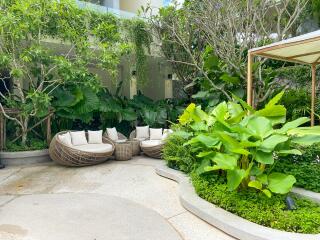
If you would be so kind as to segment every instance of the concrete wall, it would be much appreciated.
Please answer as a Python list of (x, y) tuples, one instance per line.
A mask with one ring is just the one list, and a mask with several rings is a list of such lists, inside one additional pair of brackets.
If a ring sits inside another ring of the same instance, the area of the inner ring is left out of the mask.
[(118, 9), (120, 8), (120, 1), (118, 0), (103, 0), (102, 3), (102, 5), (108, 7)]
[(122, 87), (119, 95), (125, 96), (128, 98), (132, 97), (136, 91), (141, 91), (145, 95), (152, 99), (157, 100), (167, 98), (171, 98), (173, 94), (171, 80), (168, 80), (168, 75), (172, 73), (171, 67), (163, 58), (151, 56), (148, 56), (147, 63), (147, 81), (144, 83), (135, 82), (134, 76), (132, 76), (132, 72), (135, 71), (134, 56), (129, 56), (122, 58), (119, 68), (119, 73), (117, 79), (113, 79), (104, 71), (100, 69), (95, 68), (94, 66), (90, 68), (90, 72), (97, 74), (101, 80), (103, 87), (107, 88), (111, 93), (116, 93), (117, 83), (122, 82)]
[(130, 12), (137, 13), (141, 6), (146, 6), (149, 2), (151, 3), (151, 7), (155, 8), (159, 8), (163, 6), (163, 0), (120, 0), (120, 8), (121, 10)]

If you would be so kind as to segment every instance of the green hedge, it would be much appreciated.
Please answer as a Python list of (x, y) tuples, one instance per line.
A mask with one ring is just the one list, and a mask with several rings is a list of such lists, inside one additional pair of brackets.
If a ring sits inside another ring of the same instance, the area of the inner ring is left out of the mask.
[(297, 181), (295, 186), (305, 188), (305, 189), (320, 193), (320, 158), (319, 160), (320, 152), (320, 145), (314, 145), (307, 148), (302, 149), (303, 153), (301, 156), (296, 156), (298, 155), (292, 156), (284, 157), (279, 160), (273, 170), (274, 171), (294, 175)]

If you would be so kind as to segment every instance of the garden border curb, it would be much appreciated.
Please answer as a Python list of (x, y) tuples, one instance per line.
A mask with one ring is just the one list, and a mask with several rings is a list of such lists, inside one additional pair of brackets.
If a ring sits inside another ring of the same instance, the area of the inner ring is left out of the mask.
[(171, 169), (164, 165), (156, 168), (156, 173), (161, 176), (176, 181), (179, 185), (179, 198), (183, 207), (201, 219), (216, 227), (226, 233), (241, 240), (316, 240), (320, 240), (320, 234), (304, 234), (287, 232), (266, 227), (256, 224), (229, 212), (208, 202), (197, 195), (192, 185), (188, 176), (176, 170)]
[(44, 149), (42, 150), (27, 151), (15, 152), (0, 152), (0, 158), (2, 162), (4, 165), (13, 166), (31, 164), (48, 162), (52, 160), (51, 159), (49, 155), (49, 151), (48, 149)]
[(320, 193), (318, 193), (311, 191), (301, 188), (296, 188), (294, 187), (291, 192), (295, 194), (309, 199), (318, 203), (320, 203)]

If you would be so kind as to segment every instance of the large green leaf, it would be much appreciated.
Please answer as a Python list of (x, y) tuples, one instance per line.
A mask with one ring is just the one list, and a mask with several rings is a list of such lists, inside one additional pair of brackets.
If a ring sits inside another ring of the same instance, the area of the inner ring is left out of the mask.
[(296, 149), (291, 149), (287, 150), (281, 150), (277, 151), (277, 154), (281, 156), (286, 156), (290, 154), (295, 155), (302, 155), (302, 152), (300, 150)]
[(303, 117), (299, 118), (293, 121), (287, 123), (283, 125), (283, 127), (275, 131), (278, 133), (283, 134), (287, 133), (287, 131), (291, 130), (298, 127), (299, 126), (305, 123), (310, 121), (310, 119), (306, 117)]
[(237, 162), (239, 158), (239, 155), (230, 154), (216, 153), (214, 157), (213, 156), (212, 161), (216, 163), (215, 167), (216, 167), (219, 169), (224, 169), (224, 170), (228, 169), (232, 170), (233, 169), (237, 166)]
[(212, 164), (211, 163), (210, 159), (206, 158), (204, 158), (200, 163), (200, 164), (195, 171), (197, 171), (195, 172), (199, 175), (204, 173), (207, 172), (206, 169), (208, 167)]
[(264, 152), (259, 150), (256, 152), (255, 159), (256, 161), (264, 164), (272, 164), (274, 163), (273, 154), (272, 152)]
[(255, 113), (256, 116), (263, 116), (268, 118), (272, 123), (272, 125), (278, 124), (280, 123), (284, 123), (286, 119), (286, 109), (284, 106), (280, 105), (276, 105), (280, 100), (285, 92), (282, 91), (273, 98), (266, 104), (264, 108), (256, 112)]
[(282, 173), (278, 173), (274, 172), (275, 173), (271, 173), (268, 177), (268, 189), (275, 193), (284, 194), (289, 193), (292, 188), (294, 184), (296, 181), (295, 177), (291, 175), (287, 175)]
[(217, 132), (217, 135), (221, 137), (220, 138), (222, 142), (226, 148), (227, 151), (240, 154), (246, 155), (246, 156), (250, 154), (250, 152), (242, 147), (238, 141), (237, 142), (236, 138), (229, 135), (223, 132)]
[(261, 182), (256, 180), (253, 180), (249, 182), (248, 185), (250, 187), (260, 190), (262, 189), (262, 183)]
[(320, 135), (304, 135), (306, 136), (297, 137), (293, 137), (291, 140), (291, 142), (299, 144), (305, 146), (309, 146), (320, 142)]
[(212, 112), (213, 115), (220, 121), (224, 121), (227, 115), (228, 111), (228, 107), (226, 102), (223, 102), (221, 103), (217, 106), (216, 106)]
[(320, 135), (320, 126), (316, 126), (312, 127), (300, 127), (293, 129), (292, 129), (288, 131), (288, 135), (302, 136), (311, 135)]
[(234, 94), (232, 94), (233, 99), (234, 99), (240, 103), (244, 109), (248, 110), (253, 113), (255, 112), (254, 108), (248, 104), (240, 98)]
[(202, 131), (208, 131), (208, 125), (203, 122), (194, 122), (196, 123), (192, 123), (190, 126), (192, 129), (193, 130), (197, 132)]
[(205, 145), (206, 147), (210, 148), (214, 147), (219, 143), (219, 139), (218, 139), (214, 137), (209, 136), (201, 134), (193, 138), (186, 143), (184, 144), (187, 145), (197, 143), (201, 143)]
[(184, 111), (182, 115), (180, 116), (178, 120), (179, 120), (180, 124), (185, 125), (192, 122), (193, 121), (192, 114), (194, 113), (196, 106), (194, 103), (191, 103)]
[(281, 99), (284, 94), (284, 91), (282, 91), (279, 93), (269, 101), (266, 105), (266, 107), (270, 107), (276, 105)]
[(267, 137), (271, 134), (273, 130), (272, 125), (270, 120), (264, 117), (254, 117), (250, 119), (249, 120), (247, 126), (247, 127), (253, 134), (261, 139), (263, 139)]
[(286, 119), (286, 109), (284, 106), (280, 105), (273, 105), (275, 106), (267, 107), (266, 107), (260, 110), (255, 113), (256, 116), (260, 116), (267, 117), (272, 123), (272, 125), (275, 125), (280, 123), (284, 123)]
[(244, 169), (236, 169), (232, 170), (228, 170), (227, 173), (227, 185), (229, 190), (232, 191), (238, 188), (238, 187), (244, 178), (245, 178), (246, 172)]
[(270, 151), (274, 150), (274, 149), (279, 143), (286, 142), (289, 138), (287, 136), (281, 135), (271, 135), (271, 136), (264, 140), (261, 144), (259, 148), (261, 149), (265, 149), (266, 151)]
[(229, 118), (228, 122), (235, 123), (239, 122), (243, 117), (246, 113), (245, 112), (241, 106), (242, 105), (233, 102), (229, 102), (228, 105), (228, 109), (230, 116), (230, 120)]

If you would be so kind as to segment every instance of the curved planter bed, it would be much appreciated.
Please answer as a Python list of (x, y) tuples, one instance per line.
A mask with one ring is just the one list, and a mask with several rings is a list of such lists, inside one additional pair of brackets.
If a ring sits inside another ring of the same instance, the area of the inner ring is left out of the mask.
[(3, 164), (6, 165), (12, 166), (13, 165), (21, 165), (39, 163), (51, 161), (50, 156), (49, 158), (49, 153), (48, 149), (45, 149), (41, 150), (30, 151), (12, 152), (0, 152), (0, 158)]
[[(226, 233), (240, 240), (320, 240), (320, 234), (304, 234), (287, 232), (266, 227), (253, 223), (212, 204), (201, 198), (197, 195), (188, 177), (182, 173), (164, 166), (155, 169), (157, 174), (175, 181), (179, 183), (179, 191), (181, 204), (188, 210), (200, 218), (212, 225), (220, 229)], [(308, 198), (311, 198), (303, 194), (303, 190), (296, 194), (298, 194)]]

